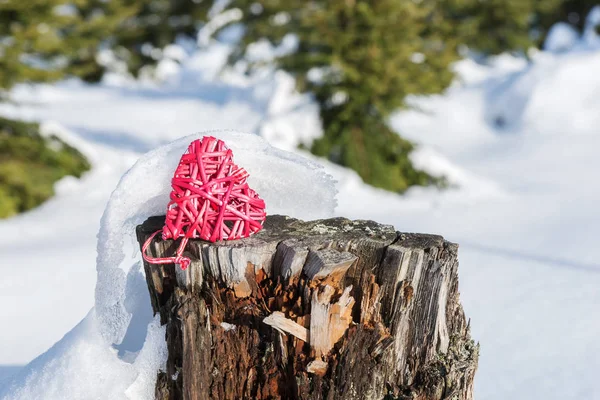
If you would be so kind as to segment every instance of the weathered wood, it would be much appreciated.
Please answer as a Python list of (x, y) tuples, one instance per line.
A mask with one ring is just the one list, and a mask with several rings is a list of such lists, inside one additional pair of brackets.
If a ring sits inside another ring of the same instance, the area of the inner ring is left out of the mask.
[(273, 327), (282, 333), (290, 334), (303, 341), (304, 342), (308, 342), (308, 337), (309, 330), (303, 326), (290, 319), (286, 318), (284, 313), (276, 311), (270, 315), (264, 318), (262, 322)]
[[(144, 265), (153, 308), (167, 327), (168, 362), (166, 371), (160, 373), (155, 392), (158, 399), (444, 399), (471, 400), (479, 347), (474, 344), (459, 300), (457, 246), (438, 236), (397, 233), (392, 227), (368, 221), (351, 221), (343, 218), (306, 222), (282, 216), (268, 216), (263, 231), (247, 239), (213, 244), (197, 240), (188, 244), (187, 251), (192, 263), (185, 272), (172, 265)], [(137, 227), (140, 244), (163, 224), (163, 217), (154, 217)], [(173, 254), (179, 242), (156, 240), (149, 249), (156, 256)]]
[(336, 293), (336, 288), (329, 285), (324, 285), (313, 291), (311, 304), (310, 325), (309, 335), (310, 339), (311, 355), (318, 357), (327, 355), (332, 348), (345, 333), (349, 327), (352, 321), (352, 308), (355, 303), (354, 299), (349, 295), (353, 286), (346, 287), (338, 301), (334, 303), (333, 298)]

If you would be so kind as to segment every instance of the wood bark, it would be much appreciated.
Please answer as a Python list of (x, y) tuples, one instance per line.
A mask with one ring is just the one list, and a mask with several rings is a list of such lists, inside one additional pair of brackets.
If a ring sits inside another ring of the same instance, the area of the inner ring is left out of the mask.
[[(457, 246), (438, 236), (395, 232), (393, 227), (369, 221), (353, 221), (341, 218), (306, 222), (283, 216), (269, 216), (262, 231), (249, 238), (235, 241), (211, 243), (195, 240), (189, 242), (186, 253), (193, 261), (185, 272), (175, 265), (144, 264), (153, 309), (167, 326), (166, 337), (169, 352), (166, 371), (159, 373), (156, 388), (156, 399), (358, 399), (469, 400), (473, 398), (473, 383), (480, 348), (470, 339), (469, 326), (459, 300)], [(136, 228), (140, 246), (150, 234), (162, 227), (165, 217), (152, 217)], [(158, 234), (149, 248), (154, 257), (174, 254), (178, 241), (162, 241)]]

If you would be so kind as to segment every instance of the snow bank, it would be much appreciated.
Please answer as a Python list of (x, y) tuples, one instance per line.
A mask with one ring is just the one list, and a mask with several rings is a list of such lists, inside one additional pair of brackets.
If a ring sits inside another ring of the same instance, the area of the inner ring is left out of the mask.
[[(169, 197), (171, 176), (180, 158), (190, 142), (205, 135), (197, 133), (156, 149), (142, 156), (132, 168), (125, 174), (112, 194), (104, 212), (98, 237), (96, 305), (84, 320), (55, 345), (12, 378), (8, 386), (0, 391), (0, 399), (79, 399), (153, 399), (157, 371), (165, 364), (167, 355), (164, 327), (160, 326), (158, 317), (152, 318), (149, 298), (140, 263), (126, 257), (140, 258), (135, 241), (135, 226), (150, 216), (164, 214)], [(234, 161), (250, 173), (249, 184), (266, 200), (268, 214), (285, 214), (304, 219), (324, 218), (333, 215), (336, 194), (335, 183), (319, 164), (273, 147), (258, 136), (232, 131), (214, 131), (205, 133), (222, 139), (234, 152)]]
[(295, 89), (296, 82), (292, 76), (282, 71), (276, 71), (273, 76), (274, 90), (270, 91), (266, 111), (266, 117), (259, 129), (259, 135), (276, 147), (290, 151), (294, 151), (301, 144), (308, 146), (317, 138), (323, 135), (318, 105), (306, 94), (301, 95)]
[(583, 36), (584, 43), (588, 46), (597, 48), (600, 47), (600, 33), (597, 28), (600, 27), (600, 5), (597, 5), (590, 11), (586, 19)]
[(166, 327), (161, 327), (158, 315), (148, 326), (147, 337), (143, 347), (134, 363), (128, 363), (118, 358), (115, 349), (106, 345), (99, 332), (93, 309), (87, 317), (54, 346), (18, 373), (5, 388), (0, 388), (0, 396), (3, 400), (32, 399), (54, 400), (77, 399), (153, 400), (157, 369), (164, 368), (167, 352), (164, 336)]
[[(101, 332), (109, 343), (121, 343), (132, 315), (124, 306), (127, 295), (125, 288), (128, 265), (123, 267), (125, 238), (129, 238), (130, 246), (135, 240), (135, 226), (151, 215), (164, 215), (169, 199), (170, 181), (181, 156), (193, 139), (202, 138), (202, 133), (183, 138), (145, 154), (122, 178), (110, 199), (103, 216), (98, 236), (97, 281), (95, 306)], [(321, 165), (285, 151), (274, 148), (258, 136), (231, 131), (216, 131), (207, 133), (223, 140), (234, 151), (234, 161), (250, 173), (249, 183), (267, 203), (267, 214), (284, 214), (303, 219), (321, 218), (333, 215), (336, 191), (333, 179), (324, 172)]]
[(553, 52), (562, 52), (570, 50), (576, 44), (579, 39), (579, 34), (573, 26), (567, 23), (561, 22), (552, 26), (548, 33), (548, 34), (543, 46), (545, 50)]

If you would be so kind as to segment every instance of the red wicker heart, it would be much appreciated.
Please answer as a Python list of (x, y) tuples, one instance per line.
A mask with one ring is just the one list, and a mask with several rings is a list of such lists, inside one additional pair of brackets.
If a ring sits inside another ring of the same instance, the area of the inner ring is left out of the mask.
[(233, 154), (224, 142), (213, 137), (203, 137), (202, 139), (193, 141), (181, 158), (172, 180), (172, 190), (162, 233), (163, 240), (183, 238), (175, 257), (155, 258), (147, 256), (146, 249), (153, 238), (159, 231), (154, 233), (144, 244), (143, 255), (148, 262), (160, 264), (179, 263), (184, 270), (189, 264), (189, 259), (181, 255), (189, 238), (199, 238), (213, 242), (220, 240), (228, 240), (244, 238), (261, 230), (266, 217), (265, 204), (255, 191), (250, 188), (247, 182), (248, 173), (233, 162)]

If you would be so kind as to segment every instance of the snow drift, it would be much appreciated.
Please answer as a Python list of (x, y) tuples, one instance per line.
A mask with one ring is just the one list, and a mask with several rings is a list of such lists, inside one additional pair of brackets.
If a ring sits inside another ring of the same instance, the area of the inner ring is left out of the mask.
[[(165, 328), (160, 326), (158, 317), (152, 318), (145, 280), (140, 269), (140, 253), (133, 248), (133, 257), (126, 257), (126, 244), (135, 246), (135, 226), (150, 216), (164, 214), (171, 190), (170, 181), (181, 156), (191, 141), (200, 138), (205, 134), (195, 134), (158, 148), (142, 156), (122, 178), (108, 201), (101, 223), (98, 239), (96, 302), (94, 308), (82, 322), (48, 351), (28, 365), (0, 395), (8, 399), (27, 399), (31, 398), (60, 399), (70, 398), (153, 399), (157, 371), (166, 361)], [(283, 214), (305, 219), (325, 218), (334, 214), (336, 191), (334, 182), (321, 165), (297, 155), (274, 148), (258, 136), (232, 131), (213, 131), (204, 133), (222, 139), (234, 152), (234, 161), (250, 173), (249, 182), (266, 202), (269, 214)]]

